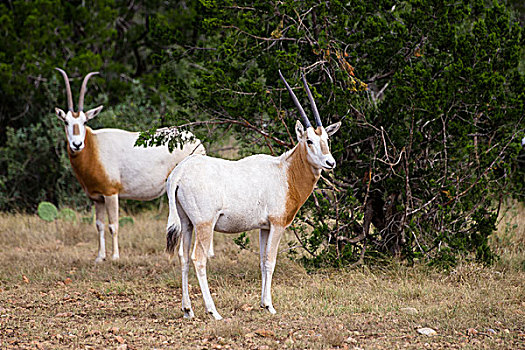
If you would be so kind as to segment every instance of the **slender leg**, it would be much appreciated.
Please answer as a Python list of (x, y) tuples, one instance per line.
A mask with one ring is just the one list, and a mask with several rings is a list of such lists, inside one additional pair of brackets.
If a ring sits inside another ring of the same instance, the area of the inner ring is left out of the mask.
[(213, 316), (217, 320), (221, 320), (222, 316), (217, 311), (209, 290), (206, 273), (206, 263), (211, 246), (213, 237), (213, 224), (208, 223), (206, 224), (201, 224), (195, 225), (195, 243), (193, 252), (191, 257), (193, 261), (207, 312)]
[(118, 194), (110, 196), (105, 196), (105, 202), (108, 215), (109, 227), (110, 233), (112, 234), (113, 246), (113, 251), (112, 260), (118, 260), (120, 256), (119, 257), (118, 234), (118, 225), (119, 227), (118, 218), (118, 213), (119, 207), (118, 198)]
[(95, 201), (96, 219), (96, 227), (98, 232), (99, 238), (99, 246), (97, 258), (95, 260), (96, 263), (100, 263), (106, 259), (105, 239), (104, 235), (105, 223), (105, 203), (102, 201)]
[(265, 272), (266, 276), (263, 293), (263, 298), (262, 305), (272, 314), (276, 313), (272, 303), (271, 291), (271, 287), (273, 272), (275, 267), (278, 247), (284, 228), (279, 226), (272, 225), (269, 233), (267, 245), (266, 249)]
[(260, 265), (262, 282), (261, 295), (261, 307), (264, 308), (264, 296), (266, 277), (266, 268), (265, 263), (267, 254), (266, 253), (267, 244), (268, 240), (269, 230), (261, 229), (259, 233), (260, 256)]
[(182, 208), (178, 207), (178, 211), (181, 218), (181, 227), (182, 225), (181, 239), (179, 249), (179, 257), (181, 266), (182, 282), (182, 310), (184, 313), (184, 318), (190, 318), (194, 317), (194, 313), (191, 306), (191, 301), (189, 295), (188, 277), (189, 271), (190, 255), (190, 251), (192, 236), (193, 226), (187, 217), (183, 213)]

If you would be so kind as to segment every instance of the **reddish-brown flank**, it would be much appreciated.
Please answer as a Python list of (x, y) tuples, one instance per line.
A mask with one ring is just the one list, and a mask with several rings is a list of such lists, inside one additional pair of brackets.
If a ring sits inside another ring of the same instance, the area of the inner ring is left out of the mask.
[(282, 226), (286, 227), (290, 225), (299, 209), (305, 202), (314, 189), (315, 185), (319, 178), (319, 176), (314, 174), (310, 165), (307, 160), (307, 152), (305, 143), (301, 143), (294, 151), (289, 158), (290, 163), (287, 169), (287, 174), (288, 190), (286, 198), (285, 211), (284, 215), (279, 218), (274, 218), (273, 222)]
[(100, 195), (109, 196), (114, 195), (119, 193), (121, 189), (121, 184), (116, 181), (111, 181), (106, 173), (103, 165), (100, 160), (95, 137), (94, 137), (90, 128), (86, 128), (85, 146), (83, 151), (73, 154), (68, 146), (68, 154), (75, 174), (81, 185), (91, 199)]

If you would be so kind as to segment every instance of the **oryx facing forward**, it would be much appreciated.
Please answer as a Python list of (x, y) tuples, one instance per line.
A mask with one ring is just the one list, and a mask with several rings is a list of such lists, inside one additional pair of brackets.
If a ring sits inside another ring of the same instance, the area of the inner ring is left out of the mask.
[(193, 138), (192, 133), (186, 132), (181, 133), (181, 139), (185, 141), (183, 147), (175, 149), (171, 154), (167, 145), (147, 148), (134, 146), (140, 133), (114, 129), (105, 129), (93, 130), (86, 126), (87, 121), (93, 118), (102, 110), (103, 105), (83, 113), (84, 97), (87, 83), (90, 77), (99, 72), (92, 72), (86, 75), (81, 86), (78, 105), (78, 112), (74, 112), (72, 95), (68, 76), (62, 69), (56, 68), (62, 75), (65, 81), (68, 106), (67, 114), (59, 108), (55, 109), (58, 117), (64, 121), (68, 145), (67, 150), (74, 173), (89, 198), (94, 201), (96, 212), (96, 227), (99, 234), (99, 244), (98, 255), (95, 261), (100, 262), (106, 259), (104, 231), (105, 225), (105, 212), (107, 211), (110, 231), (113, 238), (113, 260), (119, 259), (118, 238), (118, 199), (150, 200), (159, 197), (164, 193), (166, 179), (175, 166), (189, 154), (205, 154), (205, 150), (199, 140)]
[(207, 258), (213, 256), (213, 232), (237, 233), (260, 228), (259, 240), (260, 246), (260, 263), (262, 278), (261, 307), (266, 308), (272, 315), (276, 312), (272, 304), (271, 291), (271, 283), (277, 255), (279, 242), (284, 231), (291, 223), (297, 212), (312, 192), (320, 176), (322, 168), (328, 170), (335, 168), (335, 161), (329, 150), (328, 138), (340, 128), (341, 122), (330, 125), (325, 129), (322, 125), (316, 106), (304, 76), (303, 80), (311, 105), (316, 123), (316, 128), (312, 127), (304, 111), (287, 82), (279, 71), (280, 76), (289, 92), (304, 121), (304, 128), (300, 121), (295, 124), (298, 143), (294, 148), (277, 157), (261, 154), (252, 156), (236, 161), (232, 161), (204, 156), (190, 156), (177, 166), (168, 179), (167, 190), (169, 201), (169, 217), (167, 227), (167, 251), (172, 254), (180, 237), (179, 254), (182, 272), (182, 308), (185, 317), (193, 317), (188, 287), (188, 277), (190, 250), (193, 229), (195, 229), (195, 241), (191, 257), (194, 264), (207, 311), (216, 319), (222, 318), (216, 309), (207, 284), (206, 269)]

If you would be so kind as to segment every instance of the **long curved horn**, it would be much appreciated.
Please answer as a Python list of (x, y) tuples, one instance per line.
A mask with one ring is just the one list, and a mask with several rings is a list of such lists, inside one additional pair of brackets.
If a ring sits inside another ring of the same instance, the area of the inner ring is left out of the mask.
[(319, 113), (317, 109), (316, 104), (314, 100), (305, 77), (303, 73), (302, 75), (302, 79), (308, 96), (311, 106), (314, 115), (315, 121), (317, 126), (321, 128), (322, 124)]
[(282, 74), (280, 70), (278, 70), (278, 72), (287, 89), (291, 96), (303, 119), (306, 128), (311, 127), (311, 124), (307, 117), (305, 112), (294, 93), (285, 79)]
[(84, 97), (86, 90), (87, 83), (90, 77), (94, 75), (99, 74), (99, 72), (90, 72), (90, 73), (86, 75), (83, 81), (80, 92), (78, 105), (79, 111), (83, 111)]
[(69, 79), (65, 71), (59, 68), (54, 68), (57, 70), (61, 73), (64, 79), (66, 87), (67, 101), (68, 105), (68, 109), (71, 111), (73, 111), (73, 102), (70, 84)]

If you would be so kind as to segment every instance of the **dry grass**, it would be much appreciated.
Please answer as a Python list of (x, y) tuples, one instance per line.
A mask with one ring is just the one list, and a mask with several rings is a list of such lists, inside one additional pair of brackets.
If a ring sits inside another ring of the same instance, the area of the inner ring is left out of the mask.
[[(392, 266), (371, 270), (364, 268), (340, 271), (325, 271), (309, 274), (300, 266), (281, 255), (276, 268), (273, 291), (274, 301), (278, 314), (273, 316), (259, 309), (260, 279), (256, 235), (252, 234), (251, 250), (240, 251), (232, 242), (232, 236), (216, 235), (216, 257), (209, 262), (209, 281), (219, 311), (227, 320), (216, 322), (205, 314), (198, 284), (192, 272), (189, 282), (196, 319), (184, 320), (180, 308), (180, 274), (178, 262), (168, 262), (163, 252), (165, 217), (147, 213), (137, 216), (135, 225), (121, 228), (121, 261), (94, 265), (97, 242), (94, 228), (89, 224), (46, 223), (34, 216), (0, 214), (0, 348), (94, 348), (266, 349), (292, 348), (297, 349), (366, 349), (425, 348), (440, 349), (459, 348), (510, 349), (525, 348), (525, 274), (517, 262), (524, 260), (523, 233), (507, 230), (498, 242), (498, 249), (504, 249), (506, 240), (514, 243), (508, 260), (502, 259), (497, 266), (489, 268), (473, 265), (460, 266), (447, 274), (421, 267)], [(417, 334), (418, 327), (431, 327), (437, 331), (437, 336), (430, 337)], [(416, 308), (416, 315), (402, 311), (406, 307)]]
[(505, 268), (520, 269), (525, 272), (525, 205), (519, 203), (515, 201), (509, 201), (500, 215), (498, 222), (498, 230), (496, 235), (492, 237), (492, 245), (501, 258), (499, 265)]

